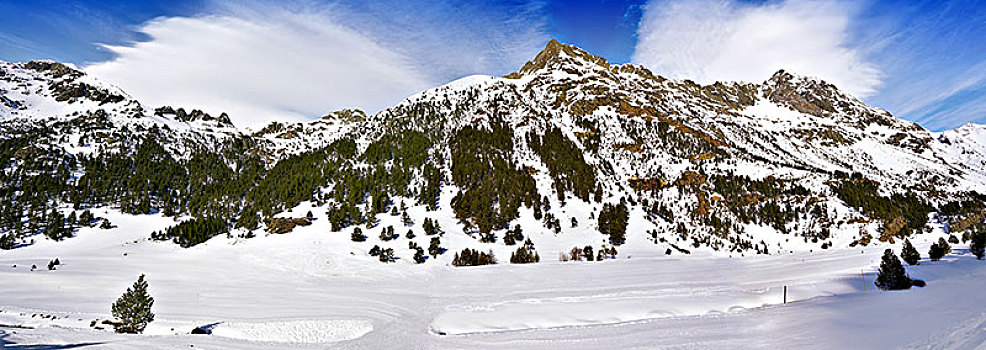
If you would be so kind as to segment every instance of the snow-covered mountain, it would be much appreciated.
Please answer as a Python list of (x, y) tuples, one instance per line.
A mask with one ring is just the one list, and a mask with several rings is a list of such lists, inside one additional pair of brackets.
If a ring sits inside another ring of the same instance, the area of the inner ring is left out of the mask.
[[(554, 41), (518, 71), (502, 77), (471, 76), (417, 94), (373, 116), (357, 110), (338, 111), (305, 123), (272, 123), (255, 131), (235, 127), (224, 113), (216, 118), (197, 110), (174, 107), (147, 108), (121, 90), (66, 65), (52, 62), (0, 63), (0, 141), (5, 149), (2, 200), (12, 204), (2, 211), (0, 229), (14, 248), (51, 231), (51, 209), (64, 213), (109, 205), (133, 214), (162, 212), (177, 219), (214, 219), (225, 223), (219, 231), (189, 233), (193, 245), (224, 231), (231, 237), (250, 237), (263, 231), (284, 232), (306, 220), (286, 220), (299, 205), (314, 208), (346, 236), (366, 235), (365, 251), (376, 245), (395, 247), (379, 217), (409, 213), (399, 232), (419, 230), (425, 219), (440, 225), (445, 248), (491, 250), (498, 256), (546, 247), (559, 251), (590, 246), (597, 252), (618, 247), (676, 254), (703, 251), (725, 254), (773, 253), (895, 241), (937, 225), (978, 217), (986, 187), (986, 126), (972, 124), (938, 134), (864, 103), (822, 80), (780, 71), (760, 83), (728, 82), (706, 85), (665, 78), (636, 64), (613, 65), (578, 48)], [(430, 245), (429, 235), (417, 232), (422, 237), (393, 254), (407, 261)], [(178, 228), (157, 238), (189, 242)]]

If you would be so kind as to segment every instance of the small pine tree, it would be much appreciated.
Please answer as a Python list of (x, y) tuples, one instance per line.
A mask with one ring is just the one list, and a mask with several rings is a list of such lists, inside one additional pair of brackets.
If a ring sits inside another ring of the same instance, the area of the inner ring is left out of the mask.
[(153, 321), (155, 316), (151, 311), (154, 301), (147, 291), (148, 285), (142, 273), (131, 288), (128, 289), (112, 306), (112, 315), (121, 321), (114, 325), (116, 333), (126, 333), (135, 334), (142, 333), (148, 324)]
[(378, 258), (380, 262), (387, 263), (392, 262), (396, 260), (394, 256), (394, 250), (391, 248), (387, 248), (385, 249), (381, 249)]
[(0, 236), (0, 249), (5, 250), (10, 250), (14, 248), (16, 244), (16, 237), (12, 234), (4, 234)]
[(920, 259), (920, 254), (911, 243), (909, 239), (905, 239), (903, 247), (900, 256), (903, 261), (910, 265), (917, 265)]
[(426, 235), (432, 235), (437, 234), (437, 232), (434, 225), (433, 224), (432, 220), (429, 218), (425, 218), (422, 224), (422, 228), (424, 231)]
[(101, 229), (109, 229), (113, 228), (113, 226), (111, 222), (107, 219), (104, 218), (100, 226)]
[(381, 231), (379, 238), (384, 241), (389, 241), (395, 239), (394, 228), (393, 226), (388, 226)]
[(367, 237), (367, 236), (363, 234), (361, 229), (359, 227), (355, 227), (351, 235), (351, 240), (355, 242), (362, 242), (366, 241)]
[(969, 247), (970, 252), (975, 255), (978, 259), (982, 260), (986, 254), (986, 231), (977, 231), (972, 234)]
[(415, 249), (415, 254), (413, 255), (413, 259), (416, 264), (420, 264), (425, 263), (426, 259), (423, 248), (417, 247)]
[(912, 282), (905, 269), (898, 258), (894, 254), (892, 249), (886, 249), (882, 257), (882, 261), (879, 270), (875, 283), (877, 287), (883, 290), (897, 290), (910, 289)]
[(931, 245), (929, 252), (929, 259), (932, 261), (939, 261), (943, 257), (950, 252), (950, 246), (944, 238), (940, 238), (937, 243)]
[(406, 211), (405, 210), (402, 214), (402, 216), (401, 220), (404, 225), (404, 226), (409, 227), (413, 225), (412, 221), (410, 217)]
[(428, 250), (429, 255), (431, 255), (433, 259), (438, 255), (444, 253), (445, 249), (441, 247), (441, 242), (439, 237), (433, 237), (430, 242)]

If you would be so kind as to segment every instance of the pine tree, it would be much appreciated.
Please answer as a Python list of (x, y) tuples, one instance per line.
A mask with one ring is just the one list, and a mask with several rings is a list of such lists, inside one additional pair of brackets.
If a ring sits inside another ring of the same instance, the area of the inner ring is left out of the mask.
[(151, 311), (154, 301), (147, 291), (148, 285), (142, 274), (130, 289), (128, 289), (112, 306), (112, 315), (121, 321), (114, 325), (117, 333), (128, 333), (135, 334), (142, 333), (148, 324), (153, 321), (155, 316)]
[(11, 234), (4, 234), (0, 236), (0, 249), (5, 250), (9, 250), (13, 249), (16, 243), (16, 239), (15, 235)]
[(969, 249), (971, 253), (975, 255), (978, 259), (982, 260), (986, 254), (986, 231), (978, 230), (973, 233), (970, 242)]
[(883, 290), (901, 290), (910, 288), (912, 282), (898, 258), (894, 254), (892, 249), (886, 249), (882, 257), (882, 261), (879, 270), (875, 283), (877, 287)]
[(435, 228), (431, 219), (429, 218), (425, 218), (422, 224), (422, 228), (424, 231), (426, 235), (432, 235), (437, 234), (437, 230)]
[(87, 209), (79, 216), (79, 225), (84, 226), (92, 227), (92, 225), (94, 218), (91, 212)]
[(939, 238), (938, 243), (932, 244), (929, 250), (929, 259), (932, 261), (939, 261), (943, 257), (949, 253), (951, 248), (948, 242), (943, 238)]
[(438, 255), (444, 253), (445, 249), (441, 247), (441, 242), (439, 237), (433, 237), (430, 242), (428, 250), (429, 255), (431, 255), (433, 259)]
[(900, 255), (901, 259), (909, 265), (917, 265), (920, 259), (920, 254), (911, 243), (909, 239), (905, 239), (903, 247)]
[(415, 254), (413, 255), (413, 259), (416, 264), (420, 264), (425, 263), (426, 259), (423, 248), (417, 247), (415, 249)]
[(363, 234), (361, 229), (359, 227), (355, 227), (351, 235), (351, 240), (355, 242), (362, 242), (366, 241), (367, 237), (367, 236)]
[(408, 227), (412, 226), (412, 221), (407, 212), (405, 210), (402, 214), (402, 218), (401, 219), (403, 224)]

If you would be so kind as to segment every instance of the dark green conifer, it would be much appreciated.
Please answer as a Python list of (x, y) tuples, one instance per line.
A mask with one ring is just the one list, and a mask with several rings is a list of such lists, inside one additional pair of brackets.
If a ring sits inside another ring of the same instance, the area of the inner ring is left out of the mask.
[(147, 325), (153, 321), (155, 317), (151, 310), (155, 300), (147, 292), (148, 285), (142, 274), (130, 289), (128, 289), (112, 306), (112, 315), (120, 321), (114, 325), (116, 332), (121, 333), (130, 333), (135, 334), (143, 332)]
[(894, 254), (892, 249), (886, 249), (882, 257), (882, 261), (879, 270), (875, 283), (877, 287), (883, 290), (895, 290), (910, 289), (912, 282), (905, 269), (898, 258)]

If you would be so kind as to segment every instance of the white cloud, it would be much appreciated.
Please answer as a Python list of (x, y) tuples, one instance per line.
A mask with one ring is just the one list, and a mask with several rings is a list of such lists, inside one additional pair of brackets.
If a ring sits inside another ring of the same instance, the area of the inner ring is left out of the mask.
[(881, 73), (875, 65), (864, 60), (859, 51), (848, 46), (851, 9), (846, 3), (833, 2), (790, 0), (759, 5), (743, 4), (728, 0), (664, 1), (654, 0), (647, 5), (638, 30), (638, 42), (632, 61), (646, 66), (657, 73), (675, 78), (690, 79), (705, 83), (717, 81), (763, 81), (780, 69), (821, 78), (859, 97), (871, 96), (881, 84)]
[(213, 2), (206, 9), (207, 14), (191, 17), (158, 18), (138, 29), (152, 39), (128, 46), (108, 46), (118, 56), (112, 60), (86, 67), (86, 72), (119, 86), (150, 107), (168, 105), (202, 109), (210, 113), (228, 112), (238, 126), (254, 126), (274, 120), (308, 120), (335, 109), (356, 107), (373, 112), (392, 105), (409, 95), (468, 74), (502, 74), (518, 67), (535, 54), (545, 40), (540, 22), (533, 19), (540, 6), (533, 4), (493, 12), (484, 7), (435, 2), (411, 8), (400, 8), (400, 3), (320, 3), (298, 0), (276, 4)]
[(240, 18), (222, 15), (213, 15), (191, 18), (164, 18), (147, 23), (141, 30), (154, 39), (128, 47), (109, 47), (119, 55), (115, 60), (90, 66), (85, 71), (119, 86), (150, 106), (177, 105), (201, 109), (214, 113), (227, 111), (238, 125), (247, 126), (271, 120), (295, 120), (310, 119), (333, 109), (352, 106), (375, 110), (429, 85), (428, 80), (411, 66), (406, 58), (376, 44), (371, 40), (353, 31), (326, 21), (319, 16), (281, 12), (266, 18)]

